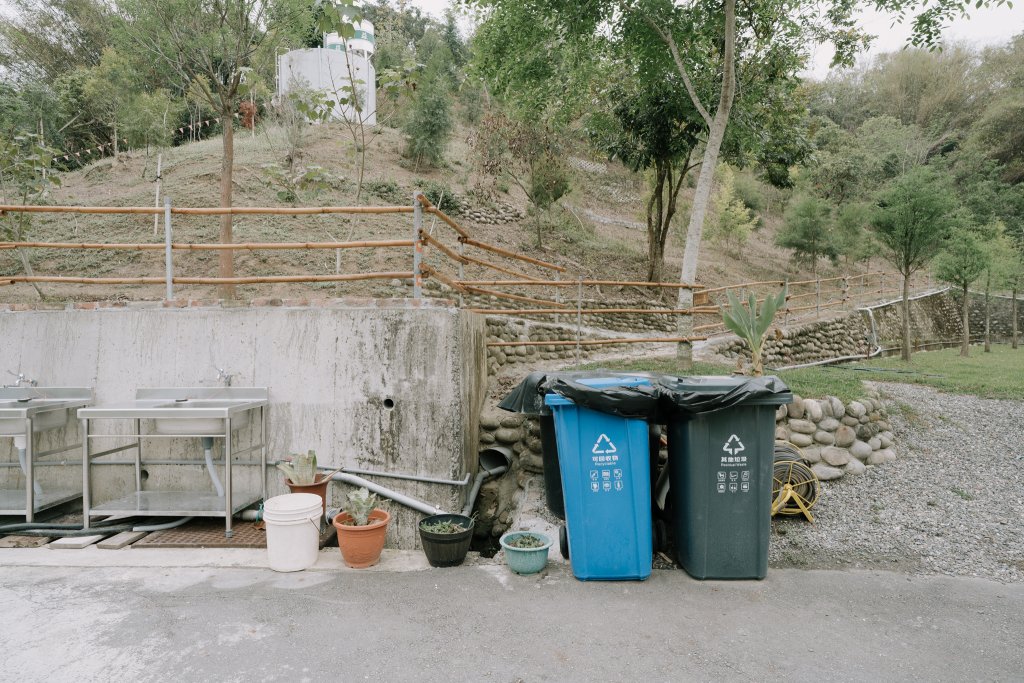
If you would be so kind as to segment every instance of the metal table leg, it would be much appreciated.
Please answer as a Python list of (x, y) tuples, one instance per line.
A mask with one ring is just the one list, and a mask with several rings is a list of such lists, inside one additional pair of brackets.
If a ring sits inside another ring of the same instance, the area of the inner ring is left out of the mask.
[(83, 528), (90, 528), (91, 493), (89, 423), (88, 419), (84, 418), (80, 420), (81, 428), (83, 456)]
[(232, 502), (232, 454), (231, 421), (229, 417), (224, 419), (225, 432), (224, 449), (225, 471), (225, 480), (224, 484), (225, 492), (225, 535), (227, 539), (233, 537), (232, 522), (233, 507)]
[(34, 522), (34, 463), (33, 422), (32, 418), (25, 418), (26, 440), (25, 454), (26, 498), (26, 508), (25, 519), (28, 524)]

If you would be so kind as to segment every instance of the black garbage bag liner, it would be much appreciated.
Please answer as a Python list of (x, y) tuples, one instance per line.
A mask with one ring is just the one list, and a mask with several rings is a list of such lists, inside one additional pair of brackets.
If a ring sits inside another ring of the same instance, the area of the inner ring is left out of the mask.
[(787, 385), (775, 376), (752, 377), (734, 376), (689, 376), (683, 377), (663, 376), (656, 381), (655, 388), (663, 403), (662, 407), (666, 414), (685, 415), (704, 414), (726, 409), (741, 404), (754, 402), (778, 405), (787, 404), (792, 401), (792, 394)]
[[(552, 391), (551, 386), (556, 380), (563, 379), (571, 381), (581, 379), (619, 377), (626, 378), (647, 377), (653, 382), (656, 377), (643, 373), (626, 373), (618, 371), (596, 369), (585, 371), (539, 371), (531, 373), (523, 380), (499, 403), (498, 407), (507, 411), (530, 415), (551, 415), (551, 410), (544, 403), (544, 395)], [(580, 391), (588, 390), (592, 393), (599, 393), (608, 389), (592, 389), (582, 385)], [(573, 395), (565, 394), (569, 399)]]
[[(584, 407), (621, 417), (644, 419), (654, 423), (664, 423), (671, 417), (716, 412), (736, 405), (755, 401), (779, 405), (788, 403), (793, 399), (790, 390), (778, 377), (708, 376), (657, 376), (644, 373), (628, 373), (603, 370), (567, 372), (534, 372), (523, 380), (498, 406), (504, 410), (531, 415), (550, 415), (550, 410), (544, 403), (544, 394), (557, 393)], [(646, 377), (651, 381), (650, 386), (618, 386), (592, 387), (578, 381), (584, 378), (627, 378)]]
[[(604, 413), (626, 418), (637, 418), (660, 424), (662, 415), (660, 396), (657, 386), (646, 385), (630, 386), (592, 387), (571, 378), (561, 376), (551, 379), (543, 385), (544, 392), (558, 394), (573, 401), (577, 405)], [(626, 377), (636, 377), (644, 375), (620, 375)], [(617, 375), (602, 375), (608, 377)]]

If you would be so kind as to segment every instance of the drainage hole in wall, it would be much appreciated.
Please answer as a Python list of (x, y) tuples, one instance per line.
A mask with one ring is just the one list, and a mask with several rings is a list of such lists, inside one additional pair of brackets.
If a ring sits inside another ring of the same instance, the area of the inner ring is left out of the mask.
[(390, 398), (386, 398), (383, 402), (384, 407), (389, 410), (394, 408), (395, 404), (394, 400)]
[(140, 478), (143, 482), (144, 481), (148, 480), (149, 476), (149, 474), (148, 470), (144, 469), (143, 468), (140, 472)]

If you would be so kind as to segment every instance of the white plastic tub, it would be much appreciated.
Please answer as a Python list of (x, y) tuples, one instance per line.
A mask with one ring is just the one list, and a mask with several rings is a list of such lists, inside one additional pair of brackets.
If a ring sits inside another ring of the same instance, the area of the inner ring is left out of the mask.
[(277, 496), (265, 501), (263, 516), (266, 528), (269, 565), (272, 570), (283, 572), (301, 571), (315, 564), (319, 550), (320, 522), (323, 512), (321, 496), (302, 492)]

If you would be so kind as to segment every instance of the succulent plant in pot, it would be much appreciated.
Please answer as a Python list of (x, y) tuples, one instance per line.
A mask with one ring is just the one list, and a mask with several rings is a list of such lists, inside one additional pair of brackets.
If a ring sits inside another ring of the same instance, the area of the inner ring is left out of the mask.
[(457, 514), (438, 514), (427, 517), (420, 521), (418, 527), (423, 548), (429, 563), (435, 567), (459, 566), (464, 561), (473, 537), (475, 519), (471, 517)]
[(317, 457), (315, 451), (311, 449), (307, 454), (294, 454), (284, 461), (278, 462), (276, 466), (285, 476), (285, 482), (291, 493), (312, 493), (320, 496), (323, 501), (323, 510), (326, 511), (327, 496), (326, 491), (331, 475), (317, 473)]
[(340, 551), (346, 565), (353, 568), (364, 568), (378, 563), (384, 545), (388, 524), (391, 517), (388, 512), (377, 507), (377, 496), (364, 488), (347, 493), (347, 503), (345, 509), (333, 518), (333, 524), (336, 529)]
[(506, 563), (513, 572), (523, 575), (537, 573), (547, 565), (548, 551), (553, 542), (547, 535), (538, 532), (520, 531), (506, 533), (500, 540), (500, 544), (505, 552)]

